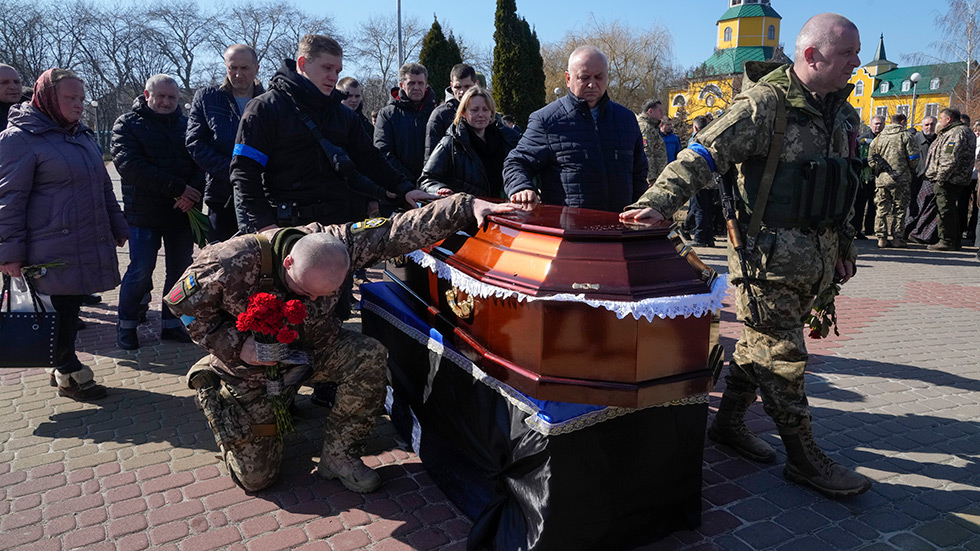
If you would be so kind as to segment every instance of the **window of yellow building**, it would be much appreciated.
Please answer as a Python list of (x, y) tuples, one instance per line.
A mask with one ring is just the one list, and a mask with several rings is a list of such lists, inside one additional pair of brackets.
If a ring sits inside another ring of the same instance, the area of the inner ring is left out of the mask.
[(933, 78), (930, 82), (930, 90), (934, 90), (939, 89), (940, 85), (940, 79), (938, 78)]
[(768, 30), (768, 40), (775, 40), (775, 26), (773, 25), (769, 25)]
[(865, 86), (863, 81), (858, 81), (855, 85), (853, 92), (854, 97), (855, 96), (863, 96), (864, 92), (864, 88)]
[(727, 41), (731, 41), (732, 39), (732, 28), (730, 27), (726, 27), (724, 31), (724, 40)]

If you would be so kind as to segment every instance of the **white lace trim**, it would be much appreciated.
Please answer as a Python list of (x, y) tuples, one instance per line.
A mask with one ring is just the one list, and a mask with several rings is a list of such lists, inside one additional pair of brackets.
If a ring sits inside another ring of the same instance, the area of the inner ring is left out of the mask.
[(653, 322), (653, 318), (700, 317), (721, 309), (728, 290), (727, 275), (720, 275), (714, 280), (710, 293), (653, 298), (632, 302), (587, 299), (584, 294), (561, 293), (542, 297), (531, 296), (520, 292), (501, 288), (475, 279), (420, 250), (416, 250), (406, 256), (419, 265), (437, 274), (439, 278), (450, 281), (454, 287), (472, 296), (483, 299), (493, 297), (504, 299), (512, 297), (519, 301), (549, 301), (580, 302), (596, 308), (600, 307), (615, 313), (618, 319), (622, 319), (629, 315), (638, 320), (644, 318)]
[[(377, 315), (396, 328), (430, 350), (467, 372), (475, 379), (495, 391), (516, 408), (528, 415), (523, 421), (528, 428), (545, 436), (569, 433), (598, 424), (602, 422), (644, 409), (655, 407), (668, 407), (708, 403), (708, 393), (702, 393), (663, 403), (650, 405), (637, 409), (609, 406), (562, 421), (551, 423), (540, 417), (541, 408), (524, 394), (489, 375), (464, 356), (411, 326), (406, 324), (389, 312), (381, 305), (365, 300), (363, 308)], [(413, 411), (412, 447), (418, 452), (421, 438), (421, 429)], [(393, 395), (389, 387), (386, 406), (390, 414), (393, 401)]]

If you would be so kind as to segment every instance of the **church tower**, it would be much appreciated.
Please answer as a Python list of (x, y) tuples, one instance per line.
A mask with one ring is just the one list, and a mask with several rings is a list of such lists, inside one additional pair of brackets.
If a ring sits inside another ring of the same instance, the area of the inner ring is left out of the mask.
[(718, 32), (717, 47), (720, 50), (732, 48), (757, 47), (776, 48), (779, 44), (779, 37), (781, 17), (770, 5), (770, 0), (728, 0), (729, 9), (719, 19), (717, 23)]

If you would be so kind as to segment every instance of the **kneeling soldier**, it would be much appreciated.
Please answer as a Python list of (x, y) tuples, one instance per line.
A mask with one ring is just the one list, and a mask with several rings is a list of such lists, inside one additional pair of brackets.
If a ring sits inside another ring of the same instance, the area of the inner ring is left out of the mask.
[(338, 478), (350, 490), (363, 493), (375, 491), (382, 483), (379, 476), (350, 451), (355, 442), (369, 435), (385, 393), (387, 351), (373, 338), (342, 328), (333, 313), (341, 285), (351, 271), (429, 245), (473, 223), (481, 224), (488, 213), (510, 211), (510, 205), (495, 205), (461, 193), (390, 219), (378, 218), (359, 223), (324, 226), (318, 223), (237, 237), (205, 248), (166, 298), (169, 306), (184, 321), (192, 338), (211, 353), (206, 365), (201, 361), (188, 372), (189, 385), (196, 390), (233, 479), (246, 490), (255, 491), (269, 486), (277, 477), (282, 454), (282, 438), (277, 433), (264, 367), (273, 363), (258, 361), (254, 337), (236, 329), (236, 317), (247, 309), (249, 298), (257, 292), (269, 292), (283, 299), (300, 299), (308, 312), (298, 330), (300, 335), (290, 348), (307, 355), (311, 362), (285, 370), (283, 395), (291, 400), (299, 385), (332, 381), (338, 383), (336, 402), (327, 417), (324, 442), (317, 473), (324, 478)]

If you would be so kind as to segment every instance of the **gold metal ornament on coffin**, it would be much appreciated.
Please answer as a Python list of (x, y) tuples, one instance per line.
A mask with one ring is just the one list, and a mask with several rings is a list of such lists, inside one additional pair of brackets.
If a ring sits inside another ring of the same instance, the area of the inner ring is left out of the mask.
[(464, 300), (459, 300), (459, 296), (466, 294), (454, 287), (446, 291), (445, 294), (449, 308), (457, 317), (465, 320), (469, 318), (473, 315), (474, 305), (474, 297), (468, 294)]

